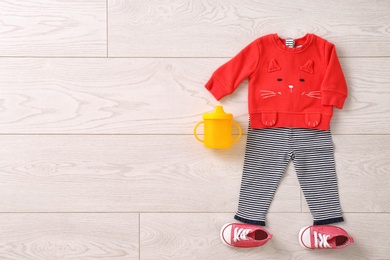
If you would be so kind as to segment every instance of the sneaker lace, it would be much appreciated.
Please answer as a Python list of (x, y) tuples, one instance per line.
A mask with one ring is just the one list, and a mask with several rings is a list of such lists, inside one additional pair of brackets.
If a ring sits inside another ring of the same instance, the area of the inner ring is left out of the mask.
[(315, 231), (314, 232), (314, 240), (315, 248), (331, 248), (331, 247), (328, 242), (330, 235), (322, 234)]
[(251, 229), (235, 228), (234, 232), (234, 236), (233, 241), (236, 242), (242, 240), (248, 240), (250, 239), (246, 236), (251, 232)]

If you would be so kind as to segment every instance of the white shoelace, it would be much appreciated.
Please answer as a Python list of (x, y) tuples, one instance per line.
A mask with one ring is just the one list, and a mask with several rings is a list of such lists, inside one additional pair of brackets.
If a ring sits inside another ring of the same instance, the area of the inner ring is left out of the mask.
[(246, 236), (252, 231), (251, 229), (235, 228), (234, 231), (234, 236), (233, 241), (236, 242), (242, 240), (248, 240), (250, 239)]
[(330, 235), (323, 234), (317, 233), (319, 232), (314, 231), (314, 242), (315, 248), (331, 248), (331, 247), (328, 242)]

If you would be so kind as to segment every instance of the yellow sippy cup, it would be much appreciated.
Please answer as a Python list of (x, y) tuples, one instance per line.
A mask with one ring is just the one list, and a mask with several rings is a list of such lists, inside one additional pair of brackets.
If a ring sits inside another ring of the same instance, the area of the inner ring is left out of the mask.
[[(210, 148), (221, 149), (225, 149), (231, 147), (232, 143), (237, 142), (240, 138), (242, 134), (242, 130), (240, 126), (236, 122), (232, 121), (233, 115), (229, 113), (225, 113), (222, 106), (216, 106), (213, 112), (204, 113), (202, 117), (203, 117), (204, 121), (200, 122), (195, 126), (194, 130), (194, 134), (197, 140), (204, 143), (205, 147)], [(204, 124), (204, 140), (202, 140), (197, 136), (196, 132), (199, 125)], [(232, 139), (232, 125), (235, 125), (239, 131), (239, 135), (234, 139)]]

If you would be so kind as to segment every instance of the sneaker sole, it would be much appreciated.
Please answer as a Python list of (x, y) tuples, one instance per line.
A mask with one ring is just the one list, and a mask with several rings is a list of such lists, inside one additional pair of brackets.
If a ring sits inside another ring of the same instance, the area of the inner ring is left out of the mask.
[(220, 236), (221, 240), (224, 244), (228, 246), (233, 246), (229, 244), (225, 241), (225, 240), (223, 236), (223, 233), (226, 227), (232, 224), (230, 223), (225, 224), (221, 229), (220, 234)]
[(306, 249), (308, 250), (312, 249), (308, 247), (303, 244), (302, 239), (302, 235), (305, 230), (309, 227), (311, 226), (307, 226), (300, 229), (302, 230), (299, 231), (299, 235), (298, 239), (301, 246)]

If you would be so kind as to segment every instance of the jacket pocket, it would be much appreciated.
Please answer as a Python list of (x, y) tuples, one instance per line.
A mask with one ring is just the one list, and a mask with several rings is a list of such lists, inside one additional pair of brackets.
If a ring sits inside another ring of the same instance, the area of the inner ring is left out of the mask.
[(277, 118), (277, 113), (275, 112), (268, 112), (264, 113), (263, 111), (262, 116), (262, 121), (263, 125), (270, 127), (274, 126), (276, 124)]
[(305, 115), (305, 122), (308, 127), (312, 128), (316, 127), (320, 124), (321, 120), (321, 114), (319, 113), (309, 113)]

